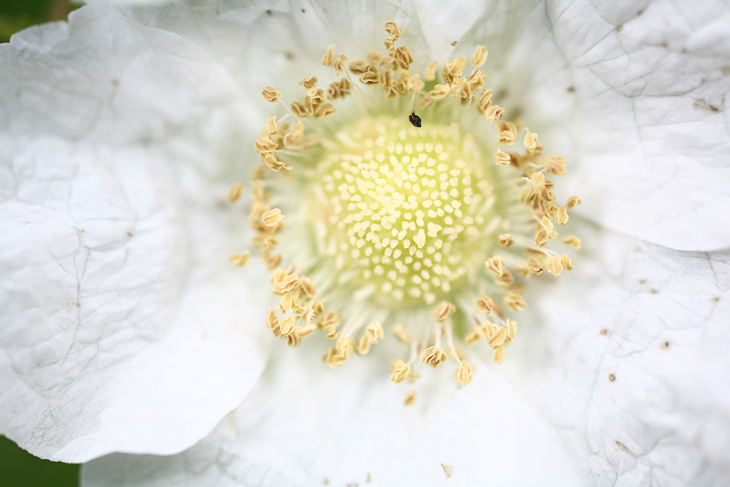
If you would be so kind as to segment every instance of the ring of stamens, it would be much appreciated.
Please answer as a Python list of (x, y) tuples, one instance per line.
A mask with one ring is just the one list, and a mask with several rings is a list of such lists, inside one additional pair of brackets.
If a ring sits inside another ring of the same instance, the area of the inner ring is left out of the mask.
[[(394, 22), (387, 22), (386, 56), (370, 50), (365, 59), (350, 60), (330, 46), (322, 57), (323, 65), (333, 67), (337, 78), (326, 88), (319, 87), (316, 76), (299, 80), (306, 92), (303, 101), (293, 100), (284, 118), (270, 117), (255, 147), (263, 160), (252, 176), (250, 220), (256, 233), (253, 242), (271, 272), (272, 291), (281, 298), (278, 309), (269, 309), (266, 323), (273, 333), (294, 347), (318, 329), (335, 342), (322, 359), (333, 368), (345, 362), (353, 351), (363, 356), (384, 337), (384, 328), (411, 351), (408, 358), (394, 362), (392, 381), (415, 380), (420, 365), (437, 366), (449, 358), (459, 363), (454, 377), (464, 386), (472, 381), (473, 369), (456, 343), (460, 340), (469, 345), (484, 342), (494, 350), (494, 360), (501, 363), (507, 345), (516, 337), (516, 322), (507, 316), (526, 307), (523, 295), (527, 278), (546, 272), (556, 276), (573, 267), (569, 257), (547, 247), (559, 237), (556, 226), (568, 223), (568, 210), (581, 202), (575, 195), (558, 207), (549, 175), (564, 176), (566, 162), (561, 156), (545, 156), (537, 135), (517, 120), (506, 120), (506, 110), (492, 102), (492, 90), (485, 87), (486, 74), (478, 68), (487, 60), (487, 50), (479, 45), (471, 57), (472, 73), (464, 77), (468, 61), (464, 56), (445, 63), (441, 70), (441, 83), (435, 82), (439, 64), (431, 61), (422, 73), (411, 73), (412, 51), (398, 44), (402, 31)], [(262, 94), (267, 101), (281, 103), (283, 94), (269, 85)], [(249, 258), (248, 251), (230, 257), (232, 265), (245, 265)], [(580, 249), (579, 238), (569, 234), (560, 240), (564, 245)], [(239, 183), (228, 194), (232, 203), (239, 199), (243, 189)], [(352, 97), (368, 102), (351, 104)], [(268, 177), (281, 172), (284, 178)]]

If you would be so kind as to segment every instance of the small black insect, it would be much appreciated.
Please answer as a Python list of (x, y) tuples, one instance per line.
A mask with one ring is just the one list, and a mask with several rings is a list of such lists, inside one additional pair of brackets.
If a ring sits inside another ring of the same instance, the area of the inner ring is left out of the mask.
[(409, 115), (409, 120), (413, 126), (417, 127), (421, 127), (421, 118), (418, 116), (413, 112)]

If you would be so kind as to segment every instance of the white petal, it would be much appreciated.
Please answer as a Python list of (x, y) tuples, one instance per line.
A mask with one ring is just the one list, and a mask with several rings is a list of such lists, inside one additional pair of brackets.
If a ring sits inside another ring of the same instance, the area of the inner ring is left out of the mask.
[[(388, 379), (389, 371), (377, 359), (355, 358), (337, 370), (330, 370), (320, 363), (311, 364), (317, 357), (317, 350), (310, 350), (282, 351), (281, 358), (262, 378), (259, 385), (239, 408), (220, 424), (212, 435), (188, 451), (173, 457), (111, 455), (84, 466), (82, 483), (86, 487), (112, 486), (223, 485), (299, 486), (304, 485), (384, 485), (393, 486), (482, 485), (488, 481), (496, 485), (531, 485), (562, 486), (579, 485), (560, 444), (554, 434), (511, 386), (483, 365), (476, 365), (475, 381), (464, 389), (458, 389), (453, 378), (442, 377), (442, 388), (424, 388), (414, 407), (403, 406), (403, 396), (411, 387), (406, 384), (391, 384)], [(454, 470), (450, 479), (446, 477), (444, 465)], [(454, 370), (441, 370), (448, 376)]]
[(416, 12), (427, 43), (431, 51), (431, 58), (441, 63), (445, 62), (461, 39), (484, 14), (488, 2), (484, 0), (470, 0), (458, 2), (424, 1), (419, 2)]
[[(576, 210), (604, 226), (672, 248), (683, 250), (713, 250), (730, 246), (730, 226), (717, 224), (727, 219), (726, 212), (730, 204), (730, 177), (728, 123), (725, 95), (730, 89), (730, 10), (724, 2), (682, 3), (658, 0), (643, 7), (633, 2), (599, 4), (585, 0), (561, 0), (542, 4), (529, 13), (523, 12), (522, 22), (513, 21), (512, 45), (499, 39), (494, 42), (499, 49), (490, 49), (489, 75), (505, 90), (495, 90), (495, 101), (517, 111), (530, 129), (539, 132), (548, 154), (560, 153), (569, 159), (569, 174), (563, 186), (571, 186), (567, 191), (584, 196), (584, 204)], [(488, 37), (490, 32), (482, 28), (479, 35)], [(497, 22), (489, 12), (491, 27)]]
[[(559, 280), (521, 322), (520, 335), (509, 353), (503, 370), (516, 381), (524, 381), (524, 389), (559, 430), (576, 458), (593, 472), (583, 485), (607, 486), (612, 485), (712, 486), (730, 483), (730, 391), (730, 332), (726, 324), (730, 311), (730, 252), (706, 253), (684, 253), (603, 232), (591, 232), (584, 226), (584, 252), (572, 259), (577, 268)], [(531, 291), (542, 295), (546, 288)]]
[(202, 50), (172, 34), (136, 26), (104, 5), (92, 5), (73, 13), (70, 21), (32, 28), (13, 37), (12, 45), (0, 46), (3, 86), (0, 102), (14, 116), (0, 119), (0, 249), (2, 324), (0, 341), (0, 430), (37, 456), (76, 463), (114, 451), (172, 453), (185, 449), (207, 434), (249, 391), (263, 367), (265, 353), (251, 324), (262, 318), (262, 292), (254, 268), (242, 280), (242, 270), (228, 268), (228, 256), (245, 243), (245, 216), (223, 204), (228, 187), (246, 170), (233, 152), (252, 145), (241, 135), (240, 110), (230, 79)]

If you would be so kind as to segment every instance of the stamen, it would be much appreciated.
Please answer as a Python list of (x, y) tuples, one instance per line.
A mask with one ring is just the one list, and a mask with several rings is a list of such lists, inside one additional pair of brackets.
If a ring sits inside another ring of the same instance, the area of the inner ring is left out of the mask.
[(236, 183), (230, 190), (228, 194), (228, 199), (231, 203), (235, 203), (240, 197), (242, 193), (244, 188), (242, 184), (240, 183)]
[[(392, 382), (416, 381), (421, 364), (436, 367), (448, 359), (441, 340), (458, 366), (453, 372), (460, 385), (470, 384), (474, 372), (457, 342), (474, 345), (484, 339), (494, 351), (494, 361), (501, 362), (516, 333), (516, 322), (506, 317), (527, 307), (524, 295), (526, 279), (547, 272), (557, 277), (574, 266), (568, 256), (549, 249), (559, 236), (555, 226), (568, 224), (569, 210), (581, 202), (577, 195), (557, 206), (552, 177), (566, 174), (566, 159), (556, 155), (545, 156), (537, 135), (495, 103), (482, 66), (488, 58), (486, 46), (477, 46), (470, 58), (460, 56), (442, 65), (440, 83), (436, 83), (439, 62), (415, 62), (410, 48), (400, 43), (403, 32), (395, 22), (386, 23), (385, 55), (371, 49), (363, 58), (350, 60), (330, 45), (322, 57), (322, 65), (332, 67), (334, 77), (318, 86), (318, 77), (302, 77), (297, 81), (306, 90), (305, 97), (284, 102), (282, 93), (268, 85), (261, 94), (268, 102), (280, 102), (288, 111), (282, 118), (270, 117), (254, 146), (262, 161), (251, 176), (249, 217), (255, 234), (253, 244), (272, 273), (270, 281), (279, 306), (268, 310), (265, 326), (292, 347), (319, 330), (334, 343), (322, 357), (328, 367), (340, 367), (354, 352), (363, 357), (388, 334), (410, 349), (409, 361), (396, 360), (391, 375)], [(249, 250), (229, 257), (231, 265), (242, 266), (249, 262)], [(233, 204), (242, 196), (243, 184), (233, 185), (227, 197)], [(567, 235), (560, 241), (577, 250), (582, 245), (577, 236)], [(413, 390), (404, 402), (413, 405), (416, 396)], [(464, 77), (468, 61), (475, 69)]]

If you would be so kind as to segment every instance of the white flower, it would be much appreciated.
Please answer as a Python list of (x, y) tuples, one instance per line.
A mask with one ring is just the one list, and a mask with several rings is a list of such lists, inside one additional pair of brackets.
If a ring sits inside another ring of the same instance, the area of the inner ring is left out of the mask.
[[(730, 235), (726, 222), (729, 140), (725, 106), (730, 60), (727, 7), (717, 2), (684, 7), (666, 2), (598, 7), (582, 2), (470, 2), (447, 7), (438, 2), (277, 4), (168, 3), (153, 7), (113, 7), (98, 1), (72, 14), (70, 21), (29, 28), (1, 47), (0, 130), (0, 267), (2, 271), (0, 350), (0, 430), (36, 456), (80, 463), (112, 452), (178, 454), (170, 457), (112, 455), (83, 467), (84, 485), (318, 485), (327, 478), (335, 485), (439, 485), (483, 485), (720, 485), (728, 481), (730, 414), (726, 326), (730, 254)], [(359, 51), (379, 41), (383, 23), (397, 20), (425, 57), (443, 60), (455, 49), (467, 56), (478, 42), (489, 47), (490, 85), (506, 89), (499, 103), (515, 110), (578, 169), (563, 186), (582, 195), (584, 250), (572, 275), (540, 290), (508, 359), (499, 369), (477, 362), (474, 383), (463, 389), (436, 387), (412, 409), (401, 406), (403, 391), (386, 380), (385, 364), (361, 359), (334, 371), (320, 369), (307, 346), (293, 352), (267, 340), (262, 322), (269, 295), (261, 265), (252, 262), (243, 274), (226, 263), (247, 236), (246, 223), (222, 203), (232, 182), (247, 177), (246, 157), (269, 108), (258, 94), (266, 84), (294, 85), (330, 41)]]

